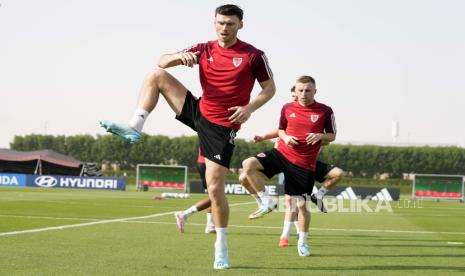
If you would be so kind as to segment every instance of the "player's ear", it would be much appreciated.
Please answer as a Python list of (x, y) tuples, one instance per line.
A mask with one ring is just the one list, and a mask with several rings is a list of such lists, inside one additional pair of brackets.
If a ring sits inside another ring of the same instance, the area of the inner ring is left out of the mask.
[(239, 29), (242, 29), (243, 27), (243, 21), (240, 21), (239, 24)]

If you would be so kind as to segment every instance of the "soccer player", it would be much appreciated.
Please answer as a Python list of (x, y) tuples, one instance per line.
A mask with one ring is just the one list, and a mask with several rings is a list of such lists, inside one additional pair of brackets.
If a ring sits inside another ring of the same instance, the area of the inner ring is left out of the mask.
[[(175, 215), (177, 226), (180, 232), (184, 234), (184, 227), (187, 220), (190, 216), (194, 214), (203, 210), (207, 209), (207, 222), (206, 224), (205, 233), (216, 233), (215, 226), (212, 218), (211, 211), (211, 201), (209, 198), (205, 198), (184, 211), (176, 212)], [(197, 169), (201, 177), (201, 181), (204, 189), (207, 189), (207, 185), (205, 177), (205, 173), (206, 169), (205, 160), (204, 156), (201, 153), (199, 147), (198, 152)]]
[[(335, 140), (336, 133), (334, 115), (330, 107), (315, 101), (314, 96), (316, 92), (315, 80), (309, 76), (302, 76), (297, 79), (295, 86), (295, 92), (298, 100), (287, 104), (282, 107), (279, 125), (279, 140), (277, 148), (264, 153), (260, 153), (243, 161), (243, 173), (252, 187), (263, 191), (265, 176), (269, 178), (278, 173), (284, 172), (285, 178), (285, 194), (293, 197), (299, 211), (299, 238), (297, 246), (299, 256), (310, 256), (310, 250), (307, 239), (310, 220), (310, 214), (306, 202), (312, 191), (317, 158), (322, 142), (328, 143)], [(262, 204), (261, 208), (251, 214), (251, 218), (263, 217), (270, 209)]]
[[(315, 203), (322, 212), (327, 212), (322, 200), (325, 194), (340, 182), (343, 177), (344, 177), (345, 173), (342, 169), (332, 164), (328, 164), (317, 160), (314, 178), (317, 182), (323, 183), (317, 193), (311, 194), (310, 198), (313, 203)], [(298, 233), (299, 229), (297, 219), (297, 212), (295, 206), (295, 202), (293, 202), (290, 196), (286, 195), (284, 200), (286, 208), (286, 213), (285, 213), (283, 229), (278, 246), (281, 247), (287, 247), (289, 244), (289, 236), (294, 224)], [(258, 135), (254, 137), (254, 143), (279, 137), (278, 136), (278, 129), (264, 135)], [(247, 189), (254, 191), (253, 187)], [(294, 86), (291, 91), (293, 92)], [(324, 146), (323, 142), (321, 146)]]
[[(208, 191), (212, 204), (212, 213), (216, 228), (215, 256), (214, 269), (227, 269), (229, 265), (227, 242), (227, 227), (229, 216), (229, 206), (224, 191), (224, 179), (229, 166), (234, 147), (234, 138), (241, 125), (249, 119), (252, 113), (272, 98), (275, 92), (275, 84), (264, 52), (237, 38), (237, 33), (243, 26), (243, 10), (235, 5), (222, 5), (215, 10), (215, 27), (217, 40), (197, 44), (180, 52), (162, 55), (159, 62), (159, 69), (155, 69), (149, 73), (143, 84), (138, 103), (138, 107), (128, 125), (114, 123), (102, 120), (101, 125), (108, 131), (117, 135), (132, 143), (137, 142), (140, 138), (142, 127), (148, 115), (155, 107), (161, 93), (175, 113), (178, 119), (193, 129), (198, 133), (200, 148), (206, 162), (206, 178), (208, 186)], [(199, 63), (199, 75), (203, 93), (201, 99), (197, 99), (179, 81), (166, 71), (162, 69), (180, 65), (191, 67)], [(256, 79), (263, 90), (251, 101), (250, 99), (251, 92)]]
[[(320, 188), (316, 194), (311, 194), (310, 198), (312, 202), (316, 204), (322, 212), (326, 213), (326, 208), (325, 208), (322, 200), (327, 191), (332, 189), (344, 176), (345, 172), (341, 169), (332, 164), (328, 164), (317, 160), (315, 174), (315, 180), (323, 184)], [(276, 138), (280, 138), (278, 134), (279, 128), (273, 131), (264, 135), (258, 135), (254, 136), (254, 143), (256, 143)], [(293, 86), (290, 91), (291, 91), (291, 96), (295, 102), (297, 98), (295, 92), (295, 86)], [(328, 145), (329, 143), (322, 142), (322, 146)], [(289, 202), (288, 197), (284, 202)], [(253, 191), (253, 187), (251, 188), (245, 187)], [(279, 144), (276, 142), (275, 147)], [(286, 220), (291, 222), (294, 220)], [(256, 196), (252, 193), (251, 193), (254, 197)], [(292, 227), (292, 224), (289, 225)], [(250, 186), (249, 184), (246, 186)], [(292, 217), (288, 217), (289, 219)]]

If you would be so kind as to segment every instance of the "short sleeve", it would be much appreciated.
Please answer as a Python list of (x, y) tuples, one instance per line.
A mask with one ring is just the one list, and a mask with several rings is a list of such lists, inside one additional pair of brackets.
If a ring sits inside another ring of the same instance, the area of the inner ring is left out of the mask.
[(328, 114), (326, 117), (325, 123), (324, 127), (325, 133), (331, 133), (336, 134), (336, 128), (335, 117), (333, 112), (331, 108), (329, 108), (327, 112)]
[(279, 127), (277, 127), (281, 130), (286, 130), (287, 126), (287, 119), (285, 115), (286, 107), (287, 106), (283, 106), (283, 109), (282, 107), (279, 123)]
[(200, 52), (200, 55), (206, 48), (206, 43), (197, 43), (199, 44), (195, 44), (182, 50), (181, 52), (191, 52), (195, 53), (196, 52)]
[(268, 60), (264, 52), (261, 51), (257, 51), (252, 57), (251, 61), (252, 65), (252, 72), (256, 79), (260, 82), (266, 81), (272, 79), (273, 79), (273, 74), (269, 65)]

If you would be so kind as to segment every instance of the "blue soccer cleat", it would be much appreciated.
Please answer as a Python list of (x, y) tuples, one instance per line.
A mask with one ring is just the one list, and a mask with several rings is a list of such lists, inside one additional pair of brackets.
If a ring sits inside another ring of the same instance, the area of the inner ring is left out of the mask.
[(215, 259), (214, 263), (213, 268), (217, 270), (221, 270), (228, 269), (229, 267), (229, 261), (228, 250), (226, 249), (222, 250), (217, 252), (215, 249)]
[(310, 249), (308, 245), (309, 244), (303, 243), (298, 243), (297, 248), (299, 256), (305, 257), (310, 256)]
[(125, 124), (119, 124), (111, 122), (106, 120), (103, 120), (99, 122), (101, 126), (106, 129), (106, 131), (111, 133), (123, 139), (130, 144), (134, 144), (138, 142), (140, 140), (141, 134), (136, 130), (132, 128)]

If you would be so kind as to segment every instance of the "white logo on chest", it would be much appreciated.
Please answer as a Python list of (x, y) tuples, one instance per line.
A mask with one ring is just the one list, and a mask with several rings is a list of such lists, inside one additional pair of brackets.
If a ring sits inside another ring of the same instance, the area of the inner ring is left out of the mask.
[(314, 123), (318, 120), (319, 116), (320, 115), (313, 114), (310, 116), (310, 120)]
[(237, 67), (241, 64), (243, 59), (241, 58), (233, 58), (232, 61), (234, 66)]
[(210, 62), (213, 62), (214, 60), (212, 56), (208, 58), (209, 63)]
[(289, 117), (291, 118), (295, 118), (296, 117), (295, 113), (292, 113), (292, 115), (291, 113)]

